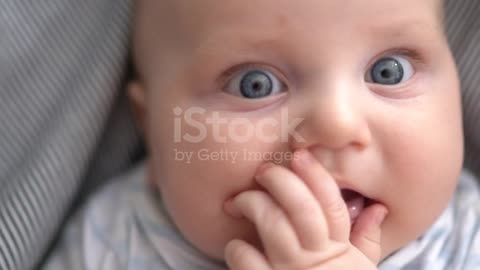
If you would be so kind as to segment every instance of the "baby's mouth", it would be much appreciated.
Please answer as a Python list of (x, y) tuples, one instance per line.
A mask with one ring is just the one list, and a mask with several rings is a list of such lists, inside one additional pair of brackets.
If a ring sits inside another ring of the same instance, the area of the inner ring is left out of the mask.
[(342, 189), (341, 194), (346, 204), (349, 213), (350, 219), (350, 223), (353, 224), (360, 215), (363, 210), (372, 204), (372, 200), (366, 197), (355, 191), (348, 189)]

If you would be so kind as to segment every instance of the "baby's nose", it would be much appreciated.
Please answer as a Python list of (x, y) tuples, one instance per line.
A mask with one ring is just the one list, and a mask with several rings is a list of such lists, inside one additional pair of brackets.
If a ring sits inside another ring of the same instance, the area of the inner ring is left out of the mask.
[(352, 91), (348, 89), (338, 89), (342, 86), (337, 86), (337, 89), (334, 88), (327, 91), (319, 91), (310, 97), (305, 98), (304, 120), (297, 126), (296, 132), (303, 138), (304, 142), (293, 142), (296, 146), (295, 148), (317, 145), (330, 149), (341, 149), (347, 147), (353, 147), (357, 149), (363, 149), (371, 142), (371, 133), (369, 124), (367, 102), (368, 97), (364, 97), (360, 94), (356, 94)]

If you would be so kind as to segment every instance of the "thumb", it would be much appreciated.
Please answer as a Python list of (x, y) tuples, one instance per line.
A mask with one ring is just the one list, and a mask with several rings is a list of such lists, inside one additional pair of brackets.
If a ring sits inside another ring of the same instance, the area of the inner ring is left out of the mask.
[(381, 256), (381, 226), (388, 212), (385, 206), (379, 204), (375, 204), (365, 209), (353, 225), (350, 237), (351, 243), (366, 256), (376, 265), (379, 263)]

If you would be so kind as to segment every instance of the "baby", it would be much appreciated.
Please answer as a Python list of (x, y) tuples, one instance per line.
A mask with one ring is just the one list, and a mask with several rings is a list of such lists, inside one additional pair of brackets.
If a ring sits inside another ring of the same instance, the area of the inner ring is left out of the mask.
[(439, 0), (351, 0), (241, 0), (138, 0), (133, 48), (137, 75), (128, 89), (148, 148), (148, 161), (103, 189), (71, 223), (46, 269), (231, 269), (235, 270), (436, 269), (478, 269), (480, 262), (480, 213), (478, 188), (472, 177), (462, 172), (463, 144), (460, 92), (456, 70), (443, 28), (443, 3)]

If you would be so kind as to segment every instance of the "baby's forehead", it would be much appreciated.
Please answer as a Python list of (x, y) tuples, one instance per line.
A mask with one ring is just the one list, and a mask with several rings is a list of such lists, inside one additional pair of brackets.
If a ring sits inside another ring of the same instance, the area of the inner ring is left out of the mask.
[[(296, 1), (286, 0), (205, 0), (198, 1), (184, 0), (137, 0), (137, 16), (150, 14), (157, 19), (151, 21), (158, 25), (164, 23), (173, 28), (184, 26), (194, 27), (207, 24), (211, 28), (220, 27), (224, 23), (247, 23), (252, 20), (260, 21), (276, 18), (292, 21), (311, 21), (311, 23), (326, 22), (329, 17), (332, 23), (352, 23), (386, 20), (391, 17), (403, 16), (406, 20), (424, 15), (428, 16), (434, 13), (439, 21), (443, 21), (443, 0), (405, 0), (401, 1), (395, 0), (352, 0), (348, 1), (330, 0), (300, 0)], [(361, 18), (365, 20), (351, 20), (351, 18)], [(330, 25), (318, 25), (319, 29)]]
[(205, 47), (226, 49), (235, 43), (247, 43), (253, 40), (297, 39), (302, 46), (316, 38), (315, 42), (324, 37), (326, 43), (343, 35), (347, 41), (352, 34), (363, 39), (362, 33), (386, 39), (399, 36), (408, 30), (418, 32), (416, 36), (423, 36), (419, 32), (443, 34), (443, 0), (348, 0), (200, 0), (137, 0), (137, 6), (134, 45), (138, 58), (148, 61), (148, 54), (164, 51)]

